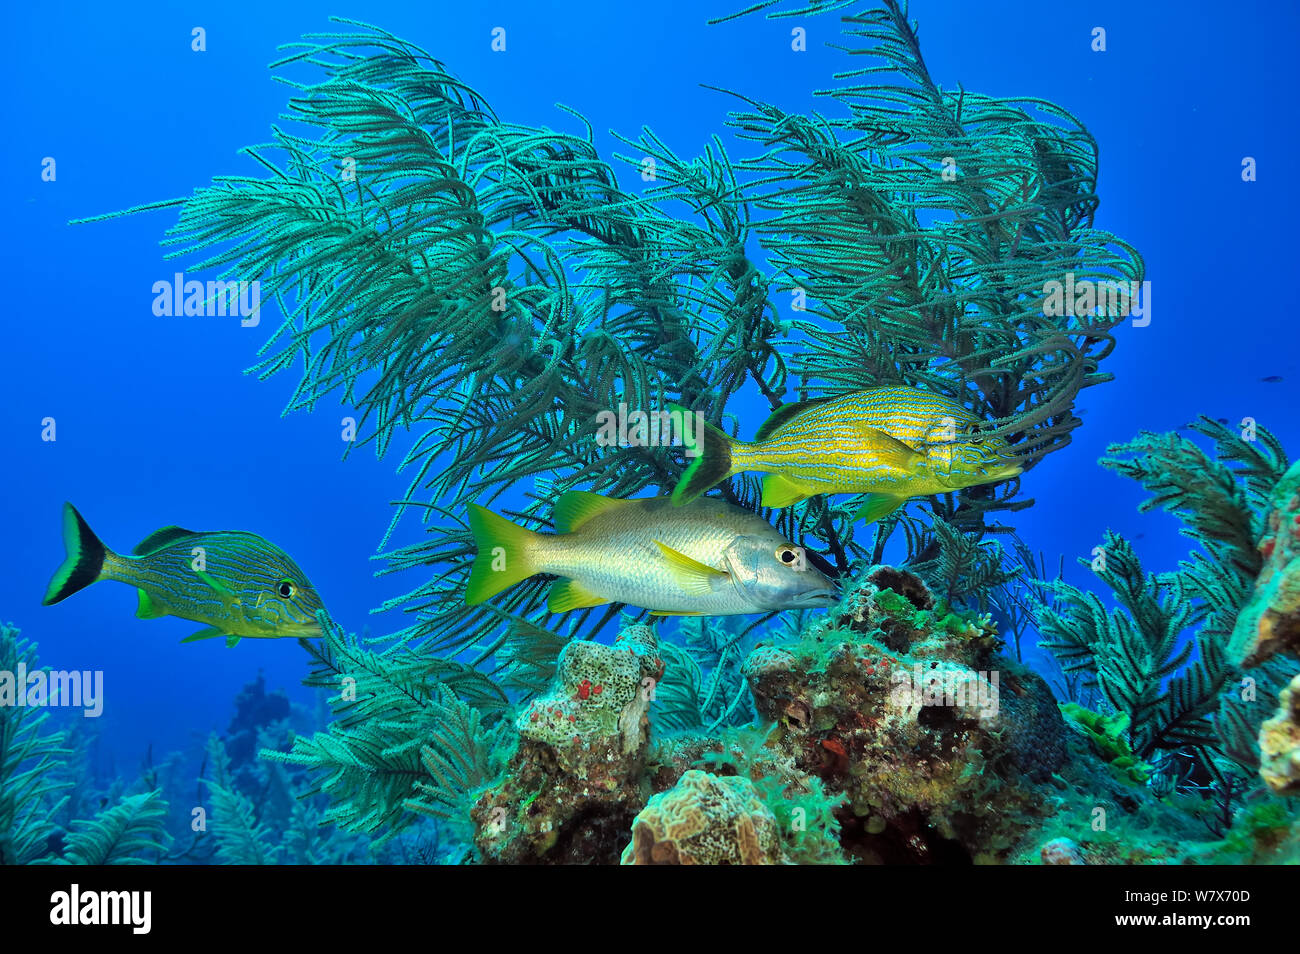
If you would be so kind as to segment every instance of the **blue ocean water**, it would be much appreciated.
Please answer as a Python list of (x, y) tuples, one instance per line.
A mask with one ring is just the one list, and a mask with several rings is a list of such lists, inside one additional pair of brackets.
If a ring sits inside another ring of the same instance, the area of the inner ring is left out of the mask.
[[(5, 376), (0, 421), (5, 456), (0, 568), (0, 617), (39, 641), (44, 664), (106, 674), (100, 758), (129, 772), (147, 753), (185, 748), (230, 721), (232, 697), (258, 673), (306, 706), (304, 655), (292, 640), (180, 643), (196, 626), (183, 620), (138, 621), (133, 592), (121, 585), (97, 585), (52, 608), (39, 605), (50, 575), (61, 561), (60, 506), (71, 500), (108, 545), (125, 551), (158, 526), (255, 530), (294, 555), (345, 628), (384, 633), (407, 621), (370, 610), (419, 581), (374, 575), (373, 555), (407, 479), (393, 472), (402, 447), (382, 462), (364, 449), (342, 461), (341, 421), (352, 409), (327, 403), (312, 414), (280, 415), (295, 380), (289, 374), (261, 382), (244, 373), (274, 327), (274, 315), (254, 329), (229, 320), (155, 317), (151, 287), (177, 270), (157, 244), (176, 213), (165, 211), (75, 227), (68, 220), (189, 194), (216, 175), (263, 173), (239, 148), (266, 141), (291, 92), (266, 70), (279, 45), (331, 26), (319, 4), (104, 5), (84, 3), (14, 9), (3, 42), (9, 82), (5, 258), (16, 265), (3, 343)], [(1276, 71), (1293, 56), (1300, 13), (1289, 4), (1172, 4), (920, 3), (913, 4), (927, 63), (939, 82), (992, 95), (1034, 96), (1056, 102), (1081, 118), (1101, 145), (1098, 224), (1141, 250), (1154, 293), (1151, 325), (1120, 329), (1118, 350), (1103, 366), (1117, 379), (1079, 396), (1088, 413), (1072, 444), (1029, 473), (1023, 487), (1038, 503), (1017, 520), (1023, 539), (1049, 556), (1085, 557), (1109, 527), (1133, 537), (1148, 568), (1171, 569), (1187, 550), (1171, 518), (1137, 514), (1141, 488), (1095, 465), (1108, 443), (1181, 426), (1201, 412), (1234, 421), (1253, 416), (1291, 448), (1300, 447), (1295, 407), (1300, 368), (1287, 292), (1287, 228), (1296, 204), (1287, 165), (1297, 148), (1292, 91)], [(671, 3), (653, 5), (388, 3), (376, 1), (333, 11), (383, 26), (446, 61), (506, 119), (580, 131), (560, 102), (588, 117), (603, 155), (623, 151), (607, 130), (633, 135), (644, 124), (684, 156), (702, 151), (736, 103), (704, 85), (727, 87), (796, 112), (819, 108), (813, 95), (846, 60), (822, 44), (833, 39), (834, 18), (810, 20), (808, 52), (790, 51), (790, 22), (749, 18), (712, 27), (704, 22), (732, 5)], [(491, 30), (508, 29), (507, 53), (491, 51)], [(207, 52), (190, 51), (191, 29), (206, 29)], [(1243, 157), (1257, 160), (1258, 182), (1241, 180)], [(1107, 51), (1089, 49), (1095, 26), (1107, 29)], [(44, 158), (56, 160), (56, 180), (42, 181)], [(42, 440), (45, 418), (56, 421), (57, 440)], [(405, 526), (394, 542), (418, 540), (419, 528)]]

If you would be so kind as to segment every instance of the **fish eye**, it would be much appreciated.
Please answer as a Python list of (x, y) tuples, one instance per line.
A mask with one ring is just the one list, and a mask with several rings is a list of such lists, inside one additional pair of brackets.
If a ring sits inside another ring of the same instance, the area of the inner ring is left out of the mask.
[(277, 589), (278, 594), (285, 598), (291, 598), (296, 592), (296, 588), (291, 580), (286, 579), (279, 582)]
[(786, 565), (793, 565), (799, 558), (799, 548), (788, 545), (783, 545), (777, 548), (775, 555), (780, 562)]

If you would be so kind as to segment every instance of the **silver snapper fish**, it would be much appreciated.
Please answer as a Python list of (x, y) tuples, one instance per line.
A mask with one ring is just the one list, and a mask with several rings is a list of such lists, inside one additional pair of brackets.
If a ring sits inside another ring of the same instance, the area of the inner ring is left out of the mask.
[(539, 572), (560, 576), (549, 592), (548, 611), (557, 613), (610, 603), (624, 603), (652, 610), (655, 615), (737, 615), (830, 605), (836, 596), (833, 583), (804, 559), (804, 554), (756, 514), (715, 498), (701, 498), (676, 508), (669, 497), (622, 500), (582, 491), (570, 491), (559, 498), (554, 511), (555, 535), (526, 530), (480, 506), (470, 504), (468, 520), (479, 550), (467, 586), (466, 605), (475, 605)]

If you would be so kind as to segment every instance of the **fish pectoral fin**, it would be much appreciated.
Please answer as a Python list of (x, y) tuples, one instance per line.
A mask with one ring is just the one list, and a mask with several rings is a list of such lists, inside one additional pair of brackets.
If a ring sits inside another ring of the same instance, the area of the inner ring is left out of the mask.
[[(706, 595), (713, 592), (716, 583), (729, 578), (729, 574), (700, 562), (656, 540), (655, 544), (666, 559), (671, 576), (689, 595)], [(669, 614), (673, 615), (688, 615), (686, 614)]]
[(226, 646), (228, 649), (233, 648), (240, 642), (241, 638), (240, 636), (232, 635), (226, 635)]
[(866, 426), (859, 427), (862, 442), (869, 447), (867, 453), (881, 462), (896, 468), (911, 471), (926, 460), (926, 455), (907, 444), (893, 437), (883, 430)]
[(155, 619), (168, 615), (165, 611), (158, 608), (144, 589), (138, 587), (138, 605), (136, 613), (137, 618), (142, 619)]
[(761, 506), (777, 509), (790, 506), (820, 492), (816, 489), (809, 487), (780, 474), (773, 473), (766, 476), (763, 480)]
[(881, 493), (873, 493), (868, 495), (853, 517), (853, 521), (864, 520), (868, 523), (873, 523), (892, 513), (903, 505), (907, 498)]
[(653, 610), (649, 612), (650, 616), (660, 617), (673, 616), (700, 616), (705, 615), (701, 612), (689, 611), (665, 611)]
[(194, 571), (200, 580), (216, 592), (224, 596), (230, 595), (232, 591), (227, 587), (206, 571), (199, 570)]
[(553, 583), (549, 592), (547, 604), (548, 613), (558, 614), (578, 609), (607, 604), (610, 600), (589, 591), (575, 580), (566, 578), (557, 580)]
[(185, 643), (220, 637), (233, 638), (223, 630), (214, 626), (209, 626), (203, 628), (188, 636), (182, 639), (181, 642)]

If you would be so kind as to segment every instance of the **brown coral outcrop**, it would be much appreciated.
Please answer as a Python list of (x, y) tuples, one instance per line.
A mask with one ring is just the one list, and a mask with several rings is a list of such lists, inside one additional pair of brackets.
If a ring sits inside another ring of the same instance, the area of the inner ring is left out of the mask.
[(904, 863), (1006, 858), (1026, 825), (1024, 817), (1038, 810), (1024, 783), (1047, 780), (1065, 759), (1063, 720), (1045, 684), (1027, 668), (992, 654), (997, 635), (987, 623), (959, 617), (938, 604), (915, 576), (891, 568), (887, 576), (876, 569), (821, 625), (810, 626), (799, 643), (757, 648), (742, 667), (761, 717), (778, 723), (769, 749), (799, 770), (822, 778), (829, 791), (845, 791), (849, 800), (838, 816), (859, 860)]
[(484, 861), (508, 863), (615, 863), (636, 813), (643, 807), (649, 794), (643, 779), (649, 736), (647, 712), (664, 668), (654, 630), (644, 625), (624, 629), (613, 646), (587, 641), (570, 642), (562, 651), (551, 690), (525, 707), (516, 722), (521, 738), (501, 781), (478, 798), (470, 814), (475, 824), (475, 842)]

